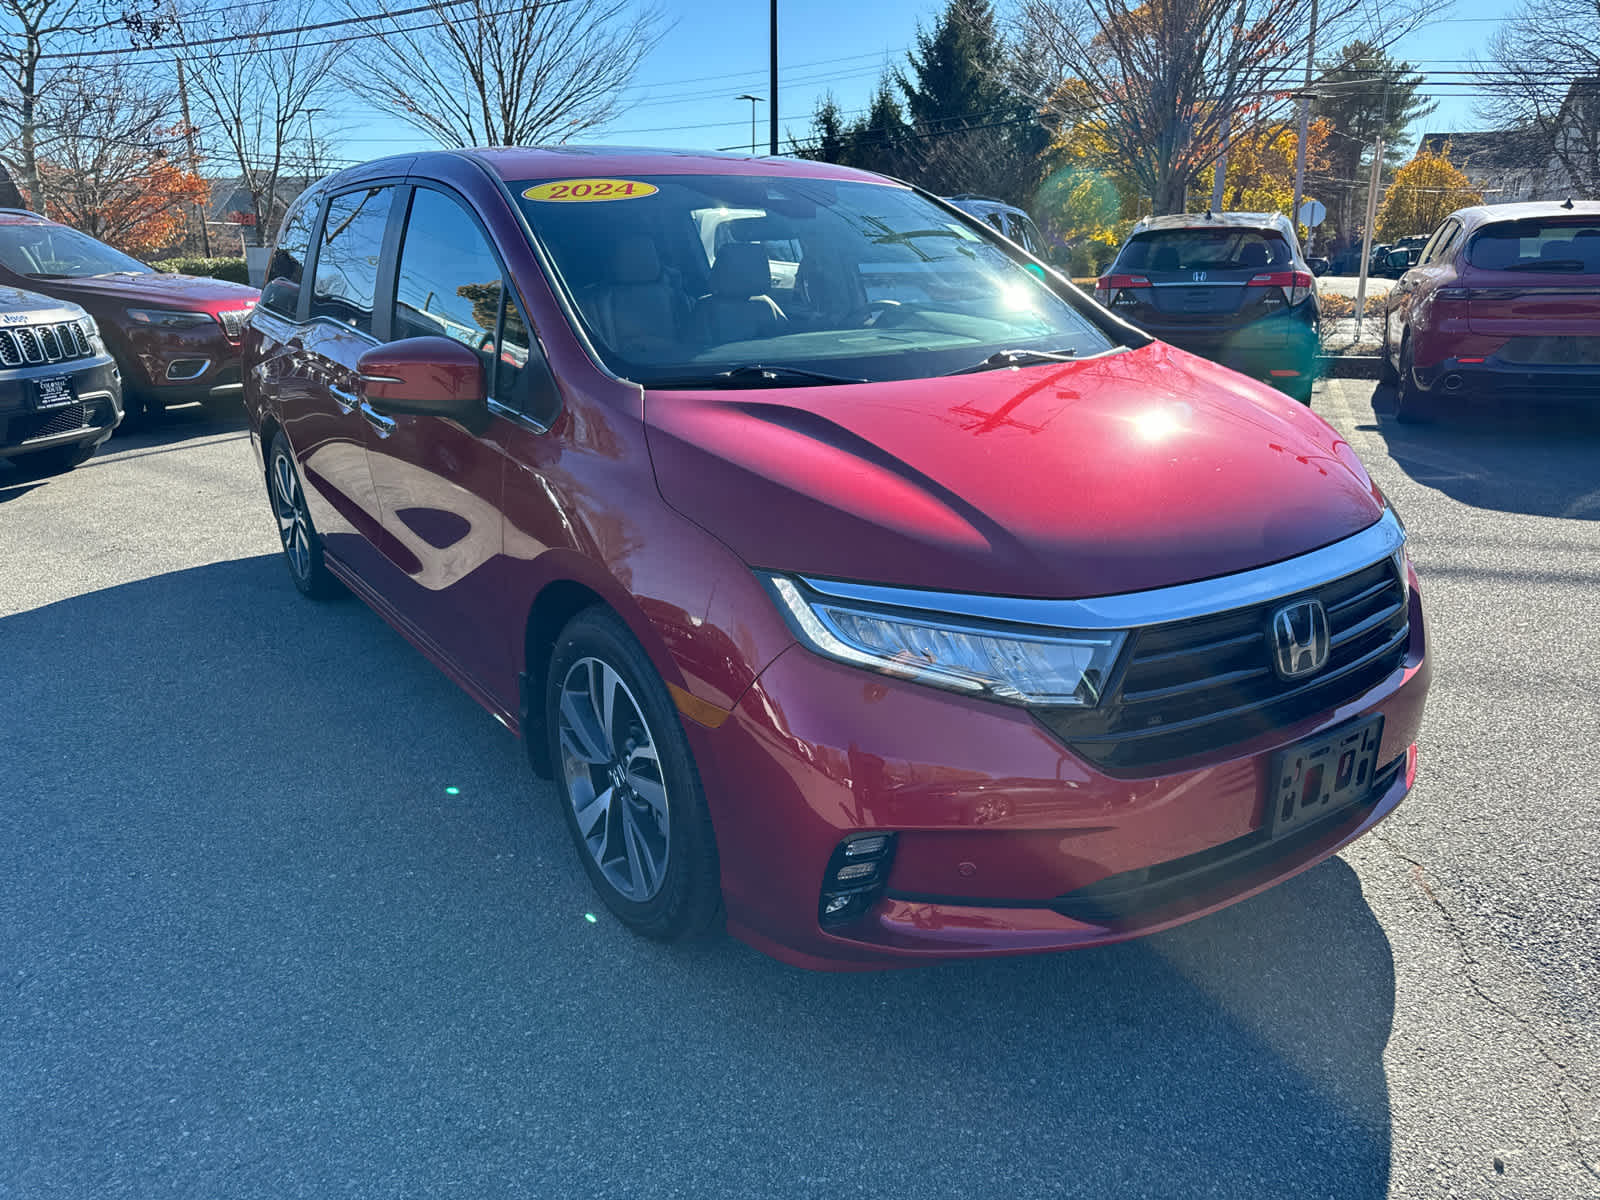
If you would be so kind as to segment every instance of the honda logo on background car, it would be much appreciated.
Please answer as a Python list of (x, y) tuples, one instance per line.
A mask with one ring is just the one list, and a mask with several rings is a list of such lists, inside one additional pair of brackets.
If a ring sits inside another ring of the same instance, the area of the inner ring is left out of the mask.
[(1207, 273), (1204, 271), (1195, 271), (1193, 274), (1193, 282), (1204, 282), (1207, 277)]
[(1292, 679), (1306, 676), (1323, 669), (1329, 657), (1330, 643), (1326, 612), (1319, 600), (1313, 599), (1283, 606), (1273, 613), (1271, 625), (1275, 669), (1282, 679)]

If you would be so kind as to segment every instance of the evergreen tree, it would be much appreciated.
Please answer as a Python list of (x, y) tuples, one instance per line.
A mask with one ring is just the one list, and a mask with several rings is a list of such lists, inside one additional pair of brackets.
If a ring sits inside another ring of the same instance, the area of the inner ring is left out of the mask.
[(926, 131), (983, 123), (1002, 115), (999, 111), (1015, 103), (1003, 83), (1001, 67), (1003, 51), (989, 0), (949, 0), (931, 30), (918, 29), (915, 48), (907, 53), (909, 70), (896, 71), (896, 80), (904, 95), (912, 122), (919, 130)]
[(1313, 102), (1313, 115), (1328, 122), (1332, 134), (1327, 149), (1328, 168), (1324, 175), (1312, 179), (1314, 193), (1326, 198), (1330, 228), (1323, 230), (1337, 239), (1358, 236), (1374, 140), (1381, 134), (1385, 142), (1385, 167), (1404, 162), (1409, 129), (1438, 107), (1419, 94), (1425, 80), (1409, 63), (1392, 58), (1367, 41), (1355, 40), (1343, 46), (1332, 59), (1324, 62), (1317, 86), (1320, 96)]

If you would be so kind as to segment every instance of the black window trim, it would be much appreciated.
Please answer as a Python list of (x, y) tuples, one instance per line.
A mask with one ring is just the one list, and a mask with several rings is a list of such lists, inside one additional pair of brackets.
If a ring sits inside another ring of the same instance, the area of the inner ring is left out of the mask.
[(326, 315), (310, 316), (310, 309), (316, 286), (316, 273), (328, 209), (334, 200), (353, 193), (392, 188), (397, 198), (405, 187), (404, 179), (381, 177), (330, 190), (322, 196), (313, 228), (312, 245), (302, 275), (310, 274), (311, 288), (302, 286), (296, 324), (303, 326), (318, 323), (327, 323), (347, 334), (352, 334), (382, 345), (386, 339), (375, 336), (380, 330), (380, 319), (387, 323), (387, 317), (380, 307), (384, 294), (385, 274), (392, 271), (392, 239), (395, 233), (395, 215), (397, 208), (392, 197), (380, 251), (379, 267), (375, 279), (373, 332), (362, 331)]
[[(409, 223), (412, 199), (418, 190), (433, 191), (452, 201), (465, 212), (498, 266), (502, 282), (501, 303), (495, 330), (496, 356), (499, 352), (507, 295), (513, 293), (529, 335), (530, 357), (536, 348), (559, 401), (548, 423), (494, 398), (492, 391), (498, 380), (498, 369), (489, 374), (487, 404), (491, 413), (523, 425), (539, 435), (548, 433), (564, 408), (564, 398), (546, 349), (513, 274), (507, 270), (504, 256), (470, 199), (452, 186), (433, 179), (409, 178), (404, 183), (399, 203), (391, 213), (392, 244), (386, 237), (384, 262), (379, 274), (379, 290), (376, 302), (383, 304), (385, 341), (389, 340), (397, 291), (399, 256), (403, 249), (405, 228)], [(375, 312), (374, 327), (379, 327)]]
[[(290, 316), (258, 304), (251, 315), (261, 314), (292, 325), (305, 325), (309, 302), (309, 291), (304, 285), (308, 274), (315, 287), (315, 264), (329, 195), (324, 191), (307, 198), (310, 211), (310, 236), (304, 260), (301, 265), (301, 283), (296, 298), (296, 308), (294, 314)], [(283, 226), (280, 224), (279, 235), (274, 241), (268, 261), (269, 274), (263, 281), (263, 290), (271, 282), (270, 267), (279, 247)], [(288, 213), (282, 225), (288, 225)]]

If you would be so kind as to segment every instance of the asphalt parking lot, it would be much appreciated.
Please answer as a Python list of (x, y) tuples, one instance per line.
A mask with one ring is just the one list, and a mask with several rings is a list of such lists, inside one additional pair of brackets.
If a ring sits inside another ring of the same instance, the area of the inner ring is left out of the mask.
[(61, 479), (35, 480), (0, 465), (0, 1052), (0, 1197), (618, 1196), (1590, 1197), (1600, 1184), (1600, 429), (1515, 421), (1420, 429), (1396, 426), (1370, 381), (1321, 384), (1314, 405), (1345, 432), (1406, 518), (1428, 602), (1435, 673), (1416, 791), (1374, 835), (1278, 889), (1183, 929), (1104, 951), (876, 974), (808, 975), (729, 941), (668, 950), (623, 933), (591, 894), (553, 802), (504, 730), (357, 602), (311, 605), (290, 586), (243, 431), (182, 409)]

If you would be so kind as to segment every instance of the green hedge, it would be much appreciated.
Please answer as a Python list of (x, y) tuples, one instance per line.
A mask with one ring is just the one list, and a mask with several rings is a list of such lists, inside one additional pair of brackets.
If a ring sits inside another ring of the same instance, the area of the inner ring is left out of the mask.
[(155, 262), (151, 264), (158, 271), (208, 277), (240, 283), (248, 283), (248, 278), (245, 259), (241, 257), (181, 257)]

